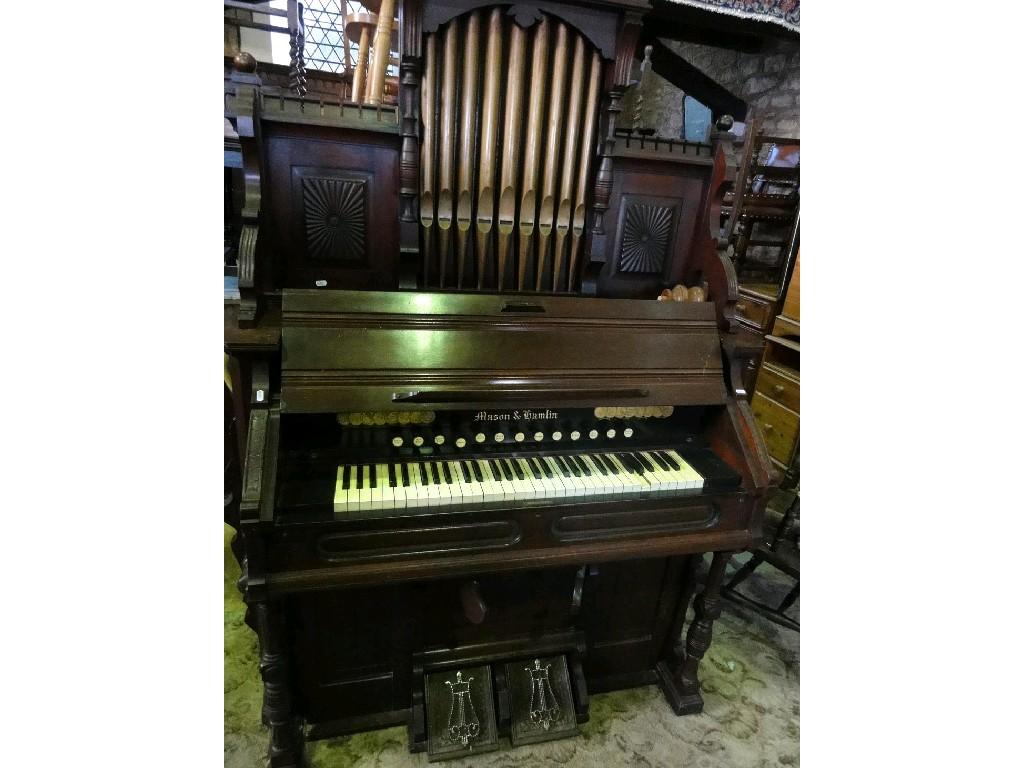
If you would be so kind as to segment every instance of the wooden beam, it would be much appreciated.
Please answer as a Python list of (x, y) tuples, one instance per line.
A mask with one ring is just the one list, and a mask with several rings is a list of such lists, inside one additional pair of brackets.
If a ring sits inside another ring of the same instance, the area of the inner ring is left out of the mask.
[(748, 109), (747, 102), (736, 96), (674, 52), (658, 39), (653, 39), (652, 65), (653, 71), (689, 95), (693, 97), (711, 109), (714, 121), (724, 114), (731, 115), (736, 121), (745, 121)]

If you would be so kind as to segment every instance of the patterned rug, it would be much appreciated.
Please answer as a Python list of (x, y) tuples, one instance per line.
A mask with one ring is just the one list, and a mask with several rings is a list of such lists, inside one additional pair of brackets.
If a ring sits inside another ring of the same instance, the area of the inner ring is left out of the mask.
[[(762, 768), (799, 766), (799, 635), (728, 603), (722, 617), (715, 625), (713, 643), (700, 668), (706, 710), (698, 716), (675, 717), (656, 686), (592, 696), (589, 722), (582, 725), (580, 737), (500, 751), (443, 763), (451, 768), (504, 768), (552, 763), (573, 768), (636, 766), (651, 768)], [(225, 666), (225, 768), (263, 767), (268, 735), (260, 722), (261, 694), (256, 637), (243, 621), (244, 606), (234, 585), (240, 571), (228, 546), (234, 531), (225, 525)], [(307, 747), (311, 768), (426, 768), (426, 755), (408, 753), (405, 728), (398, 727), (310, 743)], [(789, 585), (768, 567), (761, 567), (742, 589), (758, 599), (781, 599)], [(790, 612), (798, 620), (799, 601)]]
[(777, 24), (793, 31), (799, 32), (800, 20), (800, 0), (668, 0), (671, 2), (713, 12), (726, 14), (746, 19)]

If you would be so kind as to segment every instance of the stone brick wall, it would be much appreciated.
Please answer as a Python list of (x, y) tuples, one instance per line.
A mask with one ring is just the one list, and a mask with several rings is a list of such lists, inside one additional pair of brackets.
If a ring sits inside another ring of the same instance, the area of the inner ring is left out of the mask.
[[(666, 45), (690, 63), (751, 106), (750, 116), (756, 115), (761, 118), (761, 129), (765, 134), (799, 139), (799, 41), (777, 41), (769, 43), (765, 51), (754, 54), (692, 43), (663, 40)], [(667, 81), (652, 72), (645, 92), (641, 121), (645, 127), (654, 127), (661, 136), (680, 136), (682, 125), (681, 105), (683, 93)], [(620, 126), (627, 127), (632, 124), (635, 97), (631, 89), (624, 98)]]

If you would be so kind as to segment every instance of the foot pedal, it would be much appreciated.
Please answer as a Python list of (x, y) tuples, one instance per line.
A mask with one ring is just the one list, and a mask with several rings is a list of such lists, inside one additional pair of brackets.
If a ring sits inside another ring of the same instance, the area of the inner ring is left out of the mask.
[(492, 750), (498, 747), (490, 665), (426, 673), (425, 697), (428, 761), (449, 759)]
[(534, 743), (576, 735), (578, 730), (566, 659), (564, 655), (523, 660), (506, 663), (506, 678), (511, 700), (511, 739), (513, 746)]

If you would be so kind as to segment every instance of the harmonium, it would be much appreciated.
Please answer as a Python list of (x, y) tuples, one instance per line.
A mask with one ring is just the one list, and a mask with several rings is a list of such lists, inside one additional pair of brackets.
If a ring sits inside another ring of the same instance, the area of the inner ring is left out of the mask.
[[(770, 462), (744, 395), (735, 348), (736, 275), (715, 238), (727, 176), (728, 119), (703, 144), (641, 135), (619, 124), (648, 4), (642, 0), (498, 5), (470, 1), (379, 0), (352, 20), (362, 44), (356, 72), (334, 99), (311, 91), (299, 44), (291, 83), (266, 84), (253, 57), (239, 53), (226, 80), (226, 115), (238, 133), (246, 184), (238, 254), (239, 298), (225, 305), (225, 340), (233, 374), (243, 468), (235, 543), (248, 622), (258, 635), (270, 766), (301, 766), (306, 740), (403, 724), (412, 750), (440, 759), (574, 735), (587, 720), (589, 694), (656, 683), (677, 715), (702, 709), (698, 668), (720, 611), (719, 591), (729, 556), (757, 541), (772, 480)], [(675, 284), (704, 301), (655, 301), (660, 291)]]

